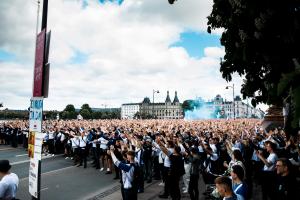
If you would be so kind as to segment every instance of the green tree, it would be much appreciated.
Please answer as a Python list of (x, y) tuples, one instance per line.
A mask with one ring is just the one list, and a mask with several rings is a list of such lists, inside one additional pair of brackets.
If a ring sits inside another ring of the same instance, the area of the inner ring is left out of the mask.
[(85, 119), (90, 119), (92, 117), (92, 113), (87, 109), (81, 109), (80, 113), (84, 120)]
[(193, 100), (185, 100), (182, 104), (182, 108), (184, 112), (189, 110), (192, 111), (194, 109)]
[(90, 113), (92, 113), (92, 109), (90, 108), (89, 104), (84, 104), (81, 106), (81, 110), (85, 109)]
[(92, 118), (95, 119), (101, 119), (102, 117), (102, 112), (93, 112), (92, 114)]
[(75, 109), (74, 105), (70, 104), (68, 104), (64, 110), (64, 111), (69, 112), (75, 112)]
[(64, 119), (76, 119), (77, 115), (75, 108), (73, 104), (68, 104), (64, 110), (60, 113), (61, 118)]
[(140, 112), (136, 112), (134, 115), (134, 119), (141, 119), (141, 113)]
[[(288, 74), (296, 72), (296, 64), (300, 59), (299, 49), (300, 43), (300, 4), (298, 0), (290, 0), (282, 1), (276, 0), (272, 1), (264, 0), (214, 0), (213, 8), (208, 20), (208, 31), (210, 34), (212, 29), (223, 28), (224, 30), (221, 37), (221, 43), (225, 48), (225, 55), (223, 60), (221, 60), (221, 66), (220, 70), (223, 77), (228, 81), (232, 81), (232, 74), (236, 73), (245, 77), (241, 91), (244, 98), (251, 97), (254, 106), (261, 102), (272, 105), (283, 106), (283, 100), (290, 96), (293, 107), (297, 106), (297, 99), (299, 99), (299, 90), (291, 84), (287, 86), (283, 92), (279, 91), (280, 82), (284, 81), (283, 77)], [(292, 113), (294, 120), (299, 120), (294, 109)], [(290, 82), (296, 81), (295, 75)]]

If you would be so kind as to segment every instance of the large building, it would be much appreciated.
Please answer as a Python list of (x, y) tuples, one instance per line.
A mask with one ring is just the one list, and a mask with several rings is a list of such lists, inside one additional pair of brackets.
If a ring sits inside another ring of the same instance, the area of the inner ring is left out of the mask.
[(121, 111), (121, 115), (122, 119), (132, 119), (136, 117), (147, 118), (168, 119), (179, 119), (183, 118), (183, 112), (181, 104), (178, 99), (177, 92), (175, 92), (175, 96), (173, 101), (172, 102), (169, 95), (169, 91), (168, 90), (167, 95), (165, 102), (161, 103), (151, 103), (150, 99), (146, 96), (142, 102), (143, 103), (122, 104)]
[(135, 117), (136, 113), (139, 113), (140, 111), (141, 103), (125, 103), (127, 104), (122, 104), (121, 109), (121, 118), (124, 119), (133, 119)]
[(244, 103), (240, 97), (241, 96), (237, 96), (234, 98), (234, 102), (225, 100), (219, 95), (217, 95), (214, 99), (206, 103), (208, 104), (213, 111), (221, 112), (218, 114), (220, 115), (227, 118), (263, 118), (265, 113), (261, 110), (253, 107), (248, 104)]

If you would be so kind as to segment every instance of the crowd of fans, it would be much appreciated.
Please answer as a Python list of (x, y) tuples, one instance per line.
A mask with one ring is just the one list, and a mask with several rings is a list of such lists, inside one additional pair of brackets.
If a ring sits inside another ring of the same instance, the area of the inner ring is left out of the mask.
[[(115, 173), (114, 179), (120, 179), (123, 199), (128, 200), (137, 199), (137, 194), (144, 192), (144, 182), (151, 183), (153, 179), (160, 180), (164, 183), (164, 192), (158, 197), (163, 198), (181, 199), (181, 193), (189, 193), (191, 200), (199, 199), (198, 181), (201, 176), (206, 186), (206, 198), (216, 199), (226, 197), (226, 199), (250, 199), (253, 195), (253, 185), (261, 185), (263, 199), (294, 199), (293, 197), (299, 196), (299, 185), (297, 181), (300, 167), (300, 133), (287, 137), (285, 131), (279, 127), (266, 129), (261, 128), (261, 121), (253, 119), (237, 119), (235, 120), (207, 120), (195, 121), (173, 120), (72, 120), (68, 121), (56, 120), (43, 122), (44, 141), (43, 146), (43, 153), (51, 155), (58, 154), (64, 154), (65, 158), (74, 159), (74, 165), (86, 168), (88, 158), (93, 160), (93, 167), (108, 174)], [(28, 121), (11, 121), (0, 124), (0, 144), (9, 144), (15, 147), (21, 144), (27, 149), (28, 137)]]

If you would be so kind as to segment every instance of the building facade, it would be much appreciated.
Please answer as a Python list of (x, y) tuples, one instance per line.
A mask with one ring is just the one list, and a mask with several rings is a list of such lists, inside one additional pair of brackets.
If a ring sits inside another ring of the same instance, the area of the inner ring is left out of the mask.
[(121, 119), (134, 119), (134, 118), (136, 114), (136, 113), (140, 112), (140, 110), (141, 104), (139, 103), (129, 103), (125, 104), (122, 104), (121, 109)]
[(211, 101), (207, 103), (210, 105), (212, 110), (216, 110), (220, 111), (219, 116), (229, 118), (262, 118), (264, 117), (264, 113), (262, 110), (255, 108), (248, 104), (244, 103), (240, 97), (241, 96), (237, 96), (234, 98), (234, 102), (225, 100), (219, 95), (218, 95)]
[(121, 111), (122, 120), (123, 119), (133, 119), (134, 117), (141, 118), (146, 118), (167, 119), (182, 119), (183, 117), (183, 113), (182, 106), (178, 99), (177, 92), (175, 92), (175, 96), (173, 101), (171, 101), (170, 96), (168, 90), (167, 95), (165, 102), (161, 103), (151, 103), (150, 98), (146, 97), (143, 99), (142, 103), (128, 104), (122, 104)]

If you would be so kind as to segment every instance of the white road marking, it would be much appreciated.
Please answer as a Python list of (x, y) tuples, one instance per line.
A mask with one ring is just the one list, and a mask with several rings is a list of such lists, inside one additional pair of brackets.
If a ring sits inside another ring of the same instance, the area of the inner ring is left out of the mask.
[(50, 188), (47, 187), (40, 190), (41, 191), (46, 190)]
[(11, 150), (22, 149), (22, 147), (12, 148), (13, 147), (9, 148), (1, 148), (0, 151)]
[[(10, 163), (10, 165), (15, 165), (29, 162), (31, 160), (27, 159), (29, 160), (26, 160), (15, 162)], [(59, 155), (52, 156), (50, 157), (51, 156), (47, 157), (49, 156), (43, 157), (42, 156), (42, 160), (52, 158), (58, 157), (63, 155), (61, 154)]]
[[(71, 166), (67, 167), (55, 170), (43, 173), (42, 172), (42, 176), (45, 175), (49, 175), (53, 173), (54, 173), (68, 169), (73, 168), (75, 168), (75, 166)], [(20, 181), (23, 181), (29, 178), (27, 177), (20, 179)]]
[(27, 156), (29, 154), (19, 154), (21, 155), (16, 155), (16, 157)]

